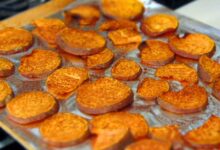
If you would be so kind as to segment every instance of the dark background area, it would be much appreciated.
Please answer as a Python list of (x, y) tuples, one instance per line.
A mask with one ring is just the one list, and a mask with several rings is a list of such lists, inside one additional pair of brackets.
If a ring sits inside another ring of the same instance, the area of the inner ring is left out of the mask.
[[(0, 20), (7, 18), (14, 15), (18, 13), (26, 10), (33, 7), (46, 2), (50, 0), (0, 0)], [(0, 149), (9, 150), (23, 150), (24, 148), (13, 139), (5, 132), (1, 129), (0, 130)], [(176, 9), (194, 0), (155, 0), (155, 1), (172, 9)]]

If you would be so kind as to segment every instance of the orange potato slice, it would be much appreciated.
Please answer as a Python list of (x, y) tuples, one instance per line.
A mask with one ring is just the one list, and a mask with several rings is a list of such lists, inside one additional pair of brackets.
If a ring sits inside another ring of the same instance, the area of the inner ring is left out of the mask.
[(194, 59), (198, 59), (203, 55), (211, 56), (215, 50), (215, 42), (208, 36), (204, 34), (196, 33), (190, 33), (192, 34), (188, 34), (182, 38), (176, 37), (178, 36), (173, 36), (173, 37), (169, 39), (169, 45), (172, 51), (178, 55), (182, 56), (183, 57)]
[(140, 82), (138, 86), (137, 91), (138, 96), (145, 100), (154, 100), (159, 96), (164, 93), (169, 91), (169, 83), (166, 81), (161, 80), (157, 80), (150, 78), (146, 78), (141, 82)]
[(9, 60), (5, 58), (0, 58), (0, 77), (7, 77), (13, 74), (15, 70), (15, 67), (13, 63)]
[(77, 91), (76, 102), (78, 108), (83, 112), (89, 114), (101, 114), (114, 111), (121, 109), (125, 107), (133, 102), (133, 93), (130, 87), (123, 83), (115, 79), (113, 79), (109, 77), (103, 77), (105, 78), (100, 78), (97, 80), (93, 82), (85, 84), (79, 87)]
[(205, 56), (201, 56), (199, 60), (198, 67), (198, 74), (201, 80), (205, 82), (213, 82), (217, 79), (220, 78), (220, 64), (208, 57), (204, 55)]
[(1, 30), (0, 31), (0, 54), (6, 55), (11, 54), (17, 53), (28, 50), (32, 45), (33, 43), (33, 38), (32, 34), (28, 31), (23, 29), (19, 29), (10, 27), (6, 28), (5, 28)]
[(95, 139), (93, 140), (92, 147), (93, 150), (110, 150), (110, 149), (114, 150), (118, 150), (123, 149), (129, 144), (133, 141), (133, 138), (128, 128), (124, 127), (124, 128), (117, 129), (113, 129), (109, 130), (108, 129), (104, 129), (103, 132), (99, 132), (99, 133)]
[(134, 61), (129, 59), (121, 58), (123, 59), (121, 59), (113, 66), (111, 70), (111, 75), (112, 73), (113, 78), (115, 78), (119, 80), (134, 80), (138, 78), (142, 71), (141, 67)]
[(77, 115), (70, 113), (66, 113), (60, 112), (45, 120), (40, 126), (40, 134), (41, 134), (44, 141), (51, 145), (53, 145), (59, 147), (71, 146), (79, 143), (85, 140), (89, 135), (89, 124), (87, 120)]
[(179, 24), (178, 20), (175, 16), (167, 14), (156, 14), (152, 15), (143, 19), (141, 26), (141, 28), (142, 32), (149, 36), (156, 37), (164, 34), (169, 32), (173, 32), (177, 29)]
[(103, 14), (107, 16), (108, 17), (116, 19), (126, 19), (130, 20), (137, 19), (141, 17), (144, 11), (144, 7), (142, 3), (140, 1), (136, 0), (101, 0), (101, 7)]
[(35, 34), (39, 40), (41, 44), (47, 48), (57, 48), (56, 40), (56, 36), (55, 35), (66, 27), (64, 23), (64, 22), (59, 19), (55, 19), (49, 18), (51, 19), (39, 19), (35, 20), (32, 24), (36, 27), (34, 31), (33, 32), (34, 36)]
[(75, 29), (69, 29), (67, 28), (58, 33), (56, 39), (57, 43), (61, 49), (71, 54), (82, 56), (85, 55), (90, 55), (98, 53), (102, 51), (105, 47), (106, 42), (104, 38), (96, 32), (94, 31), (86, 31)]
[(52, 95), (57, 99), (62, 100), (68, 99), (74, 92), (83, 82), (89, 78), (88, 73), (88, 72), (86, 69), (73, 67), (64, 67), (66, 68), (61, 68), (57, 70), (47, 77), (46, 84), (48, 92)]
[(120, 19), (116, 19), (118, 20), (108, 20), (104, 22), (99, 26), (99, 30), (104, 31), (109, 31), (116, 30), (120, 29), (129, 28), (137, 29), (137, 26), (135, 22), (128, 20)]
[(92, 25), (94, 24), (99, 20), (100, 16), (101, 15), (99, 10), (98, 7), (94, 6), (95, 5), (91, 5), (83, 4), (85, 5), (80, 5), (75, 7), (71, 9), (66, 11), (65, 14), (65, 20), (67, 24), (69, 24), (74, 20), (78, 20), (78, 21), (80, 25)]
[(151, 139), (142, 139), (144, 140), (140, 140), (127, 146), (125, 149), (126, 150), (171, 150), (171, 144), (169, 142), (165, 142)]
[(56, 100), (49, 94), (45, 92), (39, 91), (31, 91), (33, 92), (28, 92), (17, 95), (17, 96), (7, 103), (6, 108), (7, 106), (8, 117), (13, 121), (20, 124), (27, 124), (42, 120), (54, 114), (58, 111), (59, 106)]
[(193, 84), (198, 82), (198, 76), (196, 70), (190, 67), (185, 64), (168, 64), (166, 65), (161, 67), (157, 69), (155, 74), (156, 76), (157, 77), (166, 79), (177, 80), (183, 82), (185, 82)]
[(203, 125), (197, 128), (190, 131), (184, 135), (184, 140), (189, 144), (194, 147), (198, 148), (202, 148), (207, 149), (216, 148), (218, 149), (220, 145), (220, 118), (216, 116), (212, 115)]
[(170, 50), (169, 46), (165, 42), (154, 40), (147, 40), (146, 42), (146, 46), (143, 46), (143, 48), (141, 48), (140, 56), (141, 58), (141, 63), (145, 65), (150, 67), (157, 68), (157, 67), (165, 65), (173, 61), (175, 56), (173, 52)]
[(220, 99), (220, 80), (217, 80), (214, 84), (212, 93), (219, 101)]
[(0, 80), (0, 92), (1, 90), (0, 95), (0, 108), (4, 107), (7, 102), (13, 97), (13, 92), (10, 86), (6, 81), (2, 80)]
[(136, 29), (130, 28), (122, 28), (124, 29), (113, 30), (115, 31), (110, 31), (108, 34), (109, 39), (113, 42), (114, 45), (123, 45), (135, 43), (140, 43), (142, 42), (142, 38), (140, 34)]
[(91, 120), (90, 125), (91, 133), (95, 134), (99, 134), (103, 130), (109, 130), (122, 129), (126, 129), (126, 127), (130, 129), (132, 135), (136, 140), (147, 137), (148, 133), (149, 127), (147, 122), (142, 115), (133, 113), (125, 112), (113, 112), (115, 113), (110, 113), (102, 115), (95, 117)]
[(202, 87), (197, 86), (199, 85), (195, 85), (191, 86), (187, 86), (182, 90), (177, 92), (171, 91), (170, 91), (159, 96), (158, 100), (157, 100), (160, 107), (168, 111), (178, 114), (186, 114), (193, 113), (201, 111), (205, 109), (208, 103), (208, 96), (206, 90)]
[(35, 78), (44, 77), (50, 74), (51, 73), (61, 65), (61, 58), (58, 53), (48, 50), (36, 49), (30, 54), (25, 56), (24, 55), (21, 59), (20, 65), (18, 69), (19, 73), (24, 76), (30, 78)]
[(86, 60), (86, 64), (88, 68), (93, 69), (103, 69), (109, 67), (113, 61), (114, 57), (114, 54), (110, 49), (106, 48), (104, 50), (99, 53), (92, 55), (88, 56)]

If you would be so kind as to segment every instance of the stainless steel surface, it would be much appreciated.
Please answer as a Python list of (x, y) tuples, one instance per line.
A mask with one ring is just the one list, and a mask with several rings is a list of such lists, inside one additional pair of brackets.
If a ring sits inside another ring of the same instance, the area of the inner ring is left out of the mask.
[[(194, 128), (199, 126), (212, 114), (220, 116), (220, 102), (210, 95), (211, 89), (207, 86), (200, 82), (199, 81), (199, 85), (204, 86), (207, 90), (209, 94), (209, 103), (207, 109), (201, 112), (195, 114), (185, 115), (175, 115), (165, 111), (161, 110), (157, 104), (150, 102), (146, 102), (138, 98), (135, 93), (134, 100), (134, 104), (125, 110), (142, 114), (146, 119), (149, 122), (150, 126), (160, 126), (168, 124), (178, 124), (183, 134), (188, 131)], [(0, 121), (2, 128), (6, 130), (20, 142), (28, 149), (59, 149), (57, 148), (50, 147), (43, 142), (41, 137), (39, 133), (38, 125), (30, 125), (22, 126), (14, 123), (8, 119), (5, 110), (3, 109), (0, 114)], [(180, 22), (180, 25), (178, 31), (179, 33), (192, 32), (199, 32), (207, 34), (213, 38), (216, 42), (216, 52), (213, 58), (217, 58), (217, 56), (220, 56), (220, 31), (216, 29), (193, 20), (177, 14), (168, 9), (152, 3), (150, 6), (150, 11), (146, 11), (145, 16), (149, 15), (153, 13), (169, 13), (177, 16)], [(23, 77), (19, 75), (18, 71), (16, 69), (16, 73), (12, 76), (6, 79), (10, 84), (13, 88), (15, 95), (22, 92), (26, 91), (37, 90), (46, 90), (45, 83), (45, 79), (41, 80), (31, 80)], [(60, 111), (65, 111), (74, 113), (82, 116), (88, 119), (92, 118), (88, 115), (84, 114), (77, 109), (75, 105), (75, 97), (74, 95), (66, 101), (60, 103)], [(137, 85), (139, 81), (146, 77), (151, 77), (155, 78), (154, 75), (155, 70), (144, 66), (140, 64), (143, 69), (143, 72), (139, 80), (127, 82), (126, 83), (131, 86), (134, 92), (136, 92)], [(113, 46), (108, 39), (108, 47), (113, 50), (116, 54), (116, 58), (125, 57), (130, 58), (140, 63), (140, 60), (137, 55), (139, 51), (136, 49), (126, 54), (126, 55), (121, 53)], [(18, 68), (20, 57), (29, 53), (35, 48), (39, 46), (35, 42), (35, 45), (27, 52), (6, 57), (13, 61)], [(69, 149), (87, 150), (91, 149), (90, 146), (90, 139), (80, 144), (72, 147), (62, 148), (66, 150)], [(101, 76), (111, 76), (110, 71), (111, 67), (104, 72), (100, 73), (90, 70), (90, 75), (92, 80), (94, 80)], [(75, 2), (66, 8), (64, 9), (66, 10), (80, 4), (87, 3), (94, 3), (98, 4), (98, 0), (81, 0)], [(85, 66), (81, 61), (72, 61), (64, 58), (63, 66), (70, 66), (74, 65), (79, 66)], [(181, 88), (180, 82), (175, 81), (169, 82), (173, 88), (177, 89)], [(96, 30), (99, 25), (105, 18), (101, 18), (95, 27), (89, 27), (85, 29), (94, 29)], [(62, 18), (62, 12), (59, 13), (52, 16), (53, 17)], [(196, 69), (197, 64), (190, 64)], [(148, 38), (148, 37), (142, 34), (144, 40)], [(27, 26), (26, 29), (32, 29), (32, 26)], [(158, 38), (165, 41), (168, 39), (162, 38)], [(100, 33), (106, 37), (106, 33)]]

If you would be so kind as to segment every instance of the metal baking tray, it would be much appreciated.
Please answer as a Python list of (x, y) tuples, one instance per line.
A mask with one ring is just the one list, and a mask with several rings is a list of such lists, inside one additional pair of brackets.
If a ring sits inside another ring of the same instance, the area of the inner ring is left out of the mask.
[[(198, 83), (200, 85), (205, 87), (209, 94), (209, 101), (207, 109), (199, 113), (187, 115), (177, 115), (161, 110), (156, 103), (146, 102), (138, 98), (135, 94), (134, 97), (134, 103), (125, 110), (142, 114), (148, 122), (150, 126), (160, 126), (170, 124), (178, 124), (183, 134), (188, 131), (199, 126), (212, 114), (220, 116), (220, 102), (210, 94), (211, 90), (209, 87), (201, 82)], [(64, 148), (57, 148), (49, 146), (43, 142), (39, 132), (38, 125), (40, 124), (23, 125), (19, 125), (9, 120), (5, 111), (5, 109), (0, 109), (0, 126), (19, 142), (27, 149), (60, 149), (65, 150), (70, 149), (87, 150), (91, 149), (90, 140), (88, 140), (78, 145)], [(198, 32), (206, 34), (213, 38), (216, 43), (216, 52), (213, 58), (216, 59), (220, 54), (220, 31), (214, 28), (197, 21), (188, 18), (180, 15), (154, 2), (150, 5), (145, 3), (147, 10), (144, 15), (147, 16), (154, 13), (168, 13), (177, 16), (180, 22), (180, 25), (177, 32), (182, 34), (190, 32)], [(6, 79), (13, 89), (15, 95), (25, 91), (40, 90), (46, 90), (45, 83), (45, 78), (41, 80), (31, 80), (20, 76), (17, 70), (16, 70), (14, 74)], [(139, 52), (137, 48), (127, 53), (122, 53), (108, 41), (107, 47), (113, 50), (116, 54), (116, 59), (123, 57), (131, 58), (140, 64), (143, 70), (142, 74), (138, 80), (126, 82), (132, 89), (135, 93), (139, 81), (146, 77), (151, 77), (155, 78), (154, 75), (155, 70), (144, 66), (140, 63), (140, 59), (136, 56)], [(74, 113), (89, 119), (92, 117), (82, 113), (75, 107), (75, 97), (74, 95), (67, 100), (60, 102), (60, 111)], [(63, 66), (84, 66), (83, 61), (68, 54), (61, 53), (63, 60)], [(81, 4), (99, 4), (99, 0), (79, 0), (74, 2), (60, 12), (50, 17), (63, 19), (63, 13), (64, 11)], [(21, 56), (31, 53), (34, 48), (41, 47), (35, 39), (35, 45), (26, 52), (7, 56), (1, 56), (7, 58), (14, 62), (18, 69), (19, 60)], [(110, 72), (111, 68), (111, 67), (103, 71), (95, 71), (89, 70), (91, 79), (94, 80), (101, 76), (111, 76)], [(170, 86), (174, 89), (178, 89), (181, 88), (180, 82), (172, 81)], [(95, 27), (88, 27), (84, 29), (98, 30), (97, 29), (100, 23), (106, 19), (103, 16), (98, 22)], [(23, 27), (31, 31), (33, 27), (30, 25)], [(197, 64), (195, 63), (189, 63), (192, 67), (196, 68)], [(148, 37), (142, 34), (144, 40), (148, 39)], [(166, 41), (165, 37), (158, 39)], [(106, 37), (106, 33), (100, 33)]]

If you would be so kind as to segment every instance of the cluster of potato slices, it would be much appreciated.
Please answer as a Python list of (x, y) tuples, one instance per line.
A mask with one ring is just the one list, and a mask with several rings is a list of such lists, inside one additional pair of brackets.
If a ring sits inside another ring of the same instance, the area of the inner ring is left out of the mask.
[[(25, 78), (32, 79), (45, 79), (46, 91), (34, 91), (17, 94), (13, 99), (13, 91), (9, 83), (4, 80), (0, 80), (0, 107), (6, 107), (8, 118), (19, 124), (27, 124), (42, 121), (39, 128), (42, 138), (47, 144), (59, 147), (71, 146), (84, 141), (92, 135), (92, 149), (97, 150), (121, 149), (130, 150), (139, 150), (156, 149), (160, 150), (180, 149), (185, 145), (196, 148), (220, 148), (220, 118), (212, 115), (202, 126), (192, 130), (183, 135), (177, 125), (171, 125), (155, 127), (151, 127), (147, 121), (142, 115), (121, 110), (132, 104), (134, 100), (134, 91), (123, 81), (139, 80), (140, 75), (144, 73), (141, 66), (155, 69), (155, 78), (145, 78), (139, 82), (136, 93), (138, 97), (147, 102), (156, 101), (162, 109), (177, 114), (187, 114), (200, 112), (208, 106), (208, 94), (204, 88), (198, 85), (199, 79), (208, 84), (213, 83), (213, 96), (220, 100), (220, 64), (211, 58), (215, 51), (215, 41), (203, 33), (192, 33), (186, 34), (182, 37), (176, 34), (179, 24), (178, 19), (170, 14), (154, 14), (143, 18), (144, 8), (143, 4), (137, 0), (101, 0), (100, 6), (88, 4), (78, 6), (64, 12), (64, 21), (57, 19), (36, 19), (32, 24), (35, 28), (32, 32), (15, 28), (7, 28), (0, 30), (0, 55), (9, 55), (29, 50), (34, 43), (33, 35), (37, 37), (39, 48), (35, 48), (28, 54), (21, 57), (18, 69), (19, 74)], [(138, 45), (141, 64), (131, 59), (122, 57), (114, 62), (116, 56), (114, 50), (107, 47), (107, 39), (100, 32), (107, 32), (107, 36), (115, 47), (125, 47), (132, 44)], [(59, 102), (69, 99), (76, 94), (76, 106), (80, 111), (89, 115), (96, 115), (90, 120), (69, 112), (59, 112)], [(82, 59), (85, 64), (84, 68), (74, 66), (62, 67), (63, 59), (58, 51), (63, 51), (75, 57)], [(0, 57), (0, 77), (5, 78), (14, 74), (15, 66), (10, 59)], [(90, 80), (89, 70), (104, 69), (111, 67), (111, 77), (102, 77), (95, 80)], [(82, 26), (92, 26), (101, 20), (103, 14), (106, 20), (100, 24), (98, 31), (85, 30), (74, 28), (75, 24)], [(185, 63), (178, 63), (176, 56), (185, 59), (193, 59), (199, 66), (195, 68)], [(179, 91), (173, 91), (170, 84), (171, 80), (179, 81), (184, 88)], [(157, 37), (165, 37), (169, 33), (168, 42), (155, 39)], [(154, 38), (143, 41), (141, 32), (150, 38)], [(136, 23), (141, 19), (140, 30)]]

